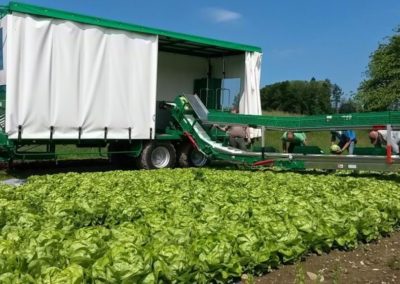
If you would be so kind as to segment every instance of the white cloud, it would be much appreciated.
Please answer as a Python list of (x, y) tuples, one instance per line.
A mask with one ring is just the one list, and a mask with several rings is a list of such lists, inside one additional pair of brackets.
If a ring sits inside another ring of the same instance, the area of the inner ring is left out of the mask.
[(243, 17), (242, 16), (241, 14), (236, 12), (224, 9), (218, 8), (205, 8), (204, 12), (207, 18), (217, 23), (230, 22), (238, 20)]

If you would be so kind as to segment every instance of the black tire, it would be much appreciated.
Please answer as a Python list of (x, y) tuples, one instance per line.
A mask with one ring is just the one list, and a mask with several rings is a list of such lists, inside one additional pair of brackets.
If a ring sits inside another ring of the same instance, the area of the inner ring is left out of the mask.
[(152, 169), (171, 168), (175, 166), (176, 162), (176, 152), (174, 147), (171, 143), (167, 142), (158, 142), (152, 141), (145, 144), (141, 154), (138, 160), (138, 164), (139, 168), (144, 169)]
[(202, 167), (208, 164), (209, 160), (200, 152), (195, 149), (194, 148), (190, 143), (183, 143), (179, 149), (178, 153), (178, 157), (177, 161), (179, 166), (184, 168), (189, 167)]

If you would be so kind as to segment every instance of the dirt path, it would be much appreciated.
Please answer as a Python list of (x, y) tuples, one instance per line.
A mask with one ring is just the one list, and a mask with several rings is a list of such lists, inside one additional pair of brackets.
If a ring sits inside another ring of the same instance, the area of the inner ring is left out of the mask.
[(377, 241), (373, 243), (360, 245), (357, 249), (348, 252), (335, 250), (330, 253), (319, 256), (313, 255), (306, 257), (305, 261), (290, 265), (286, 265), (264, 276), (255, 279), (255, 283), (330, 283), (377, 283), (381, 284), (392, 283), (400, 283), (400, 230), (390, 236)]

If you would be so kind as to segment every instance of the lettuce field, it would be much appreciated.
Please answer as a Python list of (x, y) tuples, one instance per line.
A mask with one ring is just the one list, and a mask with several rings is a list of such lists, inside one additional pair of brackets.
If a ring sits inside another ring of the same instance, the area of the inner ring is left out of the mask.
[(200, 283), (233, 281), (244, 273), (261, 273), (282, 263), (294, 261), (309, 252), (327, 252), (334, 248), (353, 248), (361, 241), (369, 241), (394, 230), (400, 223), (400, 188), (396, 177), (385, 179), (377, 177), (355, 177), (343, 175), (321, 175), (275, 172), (257, 172), (209, 169), (177, 169), (149, 171), (122, 171), (81, 174), (72, 173), (30, 177), (27, 183), (18, 187), (0, 185), (0, 283), (169, 283), (173, 282)]

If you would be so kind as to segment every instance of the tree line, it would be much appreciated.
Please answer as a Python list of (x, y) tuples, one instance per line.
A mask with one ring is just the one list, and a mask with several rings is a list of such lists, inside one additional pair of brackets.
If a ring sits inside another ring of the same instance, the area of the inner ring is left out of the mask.
[(348, 99), (344, 98), (344, 94), (342, 90), (337, 84), (331, 83), (329, 79), (323, 80), (317, 80), (312, 77), (310, 81), (304, 81), (296, 80), (280, 82), (268, 85), (261, 89), (261, 101), (263, 110), (277, 110), (286, 112), (303, 114), (307, 115), (331, 113), (334, 112), (339, 112), (343, 113), (348, 112), (353, 112), (357, 109), (352, 98)]
[(360, 111), (373, 111), (400, 110), (400, 28), (398, 28), (392, 36), (387, 38), (384, 42), (379, 44), (378, 48), (370, 56), (370, 61), (368, 65), (365, 78), (361, 83), (356, 93), (345, 95), (340, 87), (327, 79), (323, 80), (317, 80), (314, 78), (308, 81), (291, 80), (280, 82), (265, 86), (261, 90), (261, 98), (263, 110), (277, 110), (308, 115), (330, 113), (346, 113)]

